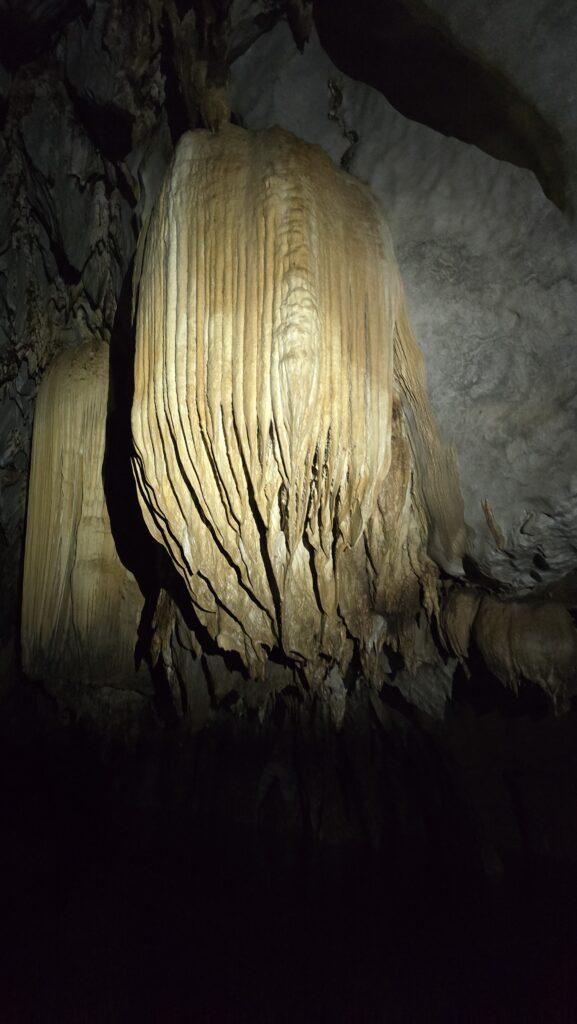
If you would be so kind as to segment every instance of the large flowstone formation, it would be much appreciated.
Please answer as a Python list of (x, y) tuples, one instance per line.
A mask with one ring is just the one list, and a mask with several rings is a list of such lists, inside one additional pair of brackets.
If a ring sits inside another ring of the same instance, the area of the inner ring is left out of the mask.
[(134, 400), (132, 414), (136, 474), (142, 511), (149, 530), (163, 544), (184, 580), (198, 620), (222, 651), (236, 651), (253, 677), (263, 674), (271, 650), (302, 666), (309, 680), (323, 678), (335, 664), (345, 673), (356, 647), (366, 675), (378, 675), (378, 660), (384, 642), (417, 667), (416, 620), (423, 609), (430, 618), (437, 609), (438, 564), (459, 574), (465, 538), (461, 499), (452, 456), (442, 447), (427, 399), (421, 356), (409, 323), (391, 240), (376, 202), (367, 189), (335, 167), (324, 152), (279, 129), (251, 133), (229, 125), (215, 135), (199, 130), (182, 137), (141, 247), (141, 273), (136, 282), (137, 313)]

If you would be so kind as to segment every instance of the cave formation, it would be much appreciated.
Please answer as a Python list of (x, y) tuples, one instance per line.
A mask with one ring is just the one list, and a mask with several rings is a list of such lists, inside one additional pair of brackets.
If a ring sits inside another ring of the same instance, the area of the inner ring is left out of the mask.
[(146, 235), (138, 293), (133, 407), (134, 466), (144, 520), (183, 577), (197, 618), (221, 650), (236, 652), (253, 678), (265, 677), (269, 651), (276, 648), (287, 663), (300, 666), (310, 686), (336, 668), (344, 678), (356, 650), (364, 676), (374, 677), (384, 641), (410, 662), (414, 647), (412, 623), (423, 607), (431, 616), (438, 603), (434, 564), (428, 554), (429, 534), (437, 536), (441, 561), (458, 565), (465, 533), (455, 467), (439, 442), (426, 396), (421, 359), (409, 325), (392, 244), (372, 197), (332, 165), (324, 153), (278, 130), (251, 134), (233, 125), (216, 133), (192, 132), (181, 139)]
[(508, 47), (474, 40), (441, 0), (360, 6), (305, 1), (34, 3), (0, 5), (3, 199), (0, 328), (0, 540), (5, 578), (0, 607), (0, 809), (4, 822), (2, 901), (11, 952), (0, 975), (9, 1019), (106, 1019), (291, 1020), (569, 1019), (577, 1010), (575, 948), (577, 602), (571, 446), (574, 422), (572, 133), (562, 96), (536, 72), (528, 82)]
[(98, 341), (63, 351), (54, 359), (43, 381), (36, 407), (28, 507), (21, 632), (23, 669), (30, 678), (79, 685), (127, 685), (134, 670), (134, 637), (141, 617), (143, 599), (134, 579), (120, 560), (114, 544), (102, 480), (108, 388), (108, 346)]

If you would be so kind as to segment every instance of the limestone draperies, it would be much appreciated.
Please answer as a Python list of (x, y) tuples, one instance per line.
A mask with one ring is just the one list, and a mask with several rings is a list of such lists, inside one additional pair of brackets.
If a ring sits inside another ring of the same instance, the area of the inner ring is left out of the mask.
[(182, 137), (155, 209), (144, 246), (137, 301), (135, 389), (132, 417), (136, 476), (143, 515), (150, 531), (165, 546), (185, 581), (199, 619), (222, 649), (238, 651), (253, 675), (260, 674), (272, 647), (321, 674), (335, 661), (345, 670), (356, 642), (366, 669), (385, 640), (398, 647), (420, 605), (435, 606), (435, 569), (426, 552), (430, 536), (449, 561), (457, 559), (463, 543), (462, 504), (451, 457), (442, 450), (427, 401), (421, 359), (405, 313), (402, 288), (390, 238), (374, 198), (360, 183), (336, 169), (324, 152), (277, 128), (253, 134), (229, 125), (217, 134), (198, 131)]

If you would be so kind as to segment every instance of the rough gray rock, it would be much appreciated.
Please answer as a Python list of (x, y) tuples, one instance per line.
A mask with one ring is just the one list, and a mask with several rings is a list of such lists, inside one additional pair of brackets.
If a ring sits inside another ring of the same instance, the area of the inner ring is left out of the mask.
[(423, 7), (437, 15), (455, 41), (477, 57), (486, 65), (502, 72), (534, 106), (549, 124), (559, 132), (563, 144), (562, 153), (569, 213), (575, 218), (577, 211), (577, 119), (575, 108), (577, 89), (575, 78), (575, 41), (577, 37), (577, 8), (571, 0), (557, 0), (553, 4), (548, 0), (507, 0), (506, 4), (492, 1), (481, 5), (472, 0), (462, 0), (457, 4), (448, 0), (422, 0)]
[(72, 271), (82, 272), (88, 260), (93, 242), (102, 233), (105, 214), (99, 207), (98, 198), (102, 191), (99, 185), (105, 173), (102, 159), (78, 124), (66, 102), (65, 92), (63, 88), (52, 90), (45, 98), (38, 101), (31, 112), (22, 119), (21, 128), (26, 153), (31, 164), (38, 214), (49, 227), (51, 242), (61, 245), (63, 255)]
[(286, 24), (280, 24), (233, 64), (232, 107), (248, 127), (259, 128), (276, 123), (325, 148), (336, 162), (343, 162), (379, 196), (391, 228), (417, 334), (426, 359), (431, 397), (445, 439), (457, 448), (467, 520), (474, 532), (470, 551), (483, 570), (514, 590), (528, 590), (557, 578), (574, 566), (577, 549), (577, 515), (572, 511), (577, 487), (577, 466), (571, 442), (577, 422), (577, 351), (574, 340), (577, 305), (577, 239), (560, 212), (545, 198), (533, 175), (401, 117), (376, 90), (346, 78), (335, 68), (314, 37), (302, 56), (297, 52)]
[(96, 0), (89, 22), (77, 17), (66, 32), (65, 65), (68, 80), (78, 97), (99, 114), (101, 129), (98, 134), (103, 150), (120, 159), (154, 127), (165, 99), (164, 80), (160, 67), (161, 51), (160, 19), (162, 6), (153, 0), (148, 3)]
[(0, 111), (7, 102), (10, 88), (11, 77), (10, 74), (4, 66), (0, 63)]

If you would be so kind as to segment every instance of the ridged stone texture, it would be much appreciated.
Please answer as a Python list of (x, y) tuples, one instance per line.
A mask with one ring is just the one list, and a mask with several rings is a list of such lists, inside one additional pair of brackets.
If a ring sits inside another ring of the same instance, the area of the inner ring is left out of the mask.
[[(370, 191), (335, 167), (324, 152), (277, 128), (254, 134), (229, 125), (219, 133), (196, 132), (181, 139), (143, 244), (142, 274), (139, 281), (133, 419), (136, 476), (146, 524), (169, 553), (186, 582), (198, 617), (222, 650), (237, 650), (252, 674), (259, 675), (273, 647), (322, 676), (334, 661), (346, 669), (356, 640), (365, 662), (379, 650), (392, 618), (403, 604), (418, 605), (419, 580), (436, 575), (425, 551), (430, 532), (450, 560), (462, 541), (462, 506), (451, 459), (441, 450), (424, 393), (420, 357), (404, 311), (402, 288), (389, 236)], [(422, 462), (420, 491), (413, 480), (411, 466)], [(408, 443), (404, 418), (412, 424)]]

